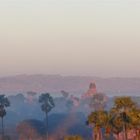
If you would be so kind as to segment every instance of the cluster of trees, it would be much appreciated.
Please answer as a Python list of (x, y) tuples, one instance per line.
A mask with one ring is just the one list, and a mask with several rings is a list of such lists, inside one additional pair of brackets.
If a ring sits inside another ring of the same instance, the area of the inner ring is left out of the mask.
[[(93, 130), (93, 139), (96, 140), (113, 140), (111, 139), (120, 140), (140, 140), (140, 109), (138, 105), (130, 98), (132, 97), (123, 96), (125, 97), (115, 97), (114, 104), (111, 108), (110, 110), (105, 110), (107, 101), (108, 101), (107, 97), (104, 94), (100, 93), (96, 93), (98, 94), (94, 94), (91, 101), (89, 105), (93, 111), (90, 114), (87, 119), (87, 125), (89, 125)], [(75, 140), (74, 136), (69, 138)]]
[[(116, 97), (114, 100), (114, 104), (110, 110), (105, 110), (105, 105), (107, 101), (106, 96), (103, 94), (95, 94), (92, 99), (90, 105), (93, 111), (88, 115), (86, 124), (87, 123), (93, 130), (93, 139), (96, 140), (113, 140), (111, 139), (120, 140), (140, 140), (140, 109), (138, 105), (133, 101), (131, 97), (123, 96), (125, 97)], [(39, 96), (39, 100), (38, 101), (41, 105), (41, 110), (45, 113), (46, 119), (46, 130), (46, 134), (45, 139), (47, 140), (49, 139), (48, 132), (48, 114), (55, 106), (52, 96), (51, 97), (49, 93), (44, 93)], [(1, 125), (2, 129), (2, 140), (9, 140), (9, 138), (5, 136), (4, 131), (4, 126), (3, 119), (6, 114), (6, 107), (10, 107), (10, 103), (8, 99), (5, 95), (0, 95), (0, 116), (2, 121)], [(64, 140), (83, 140), (81, 136), (76, 135), (74, 136), (66, 136), (65, 135)], [(68, 95), (68, 94), (63, 92), (64, 95), (67, 99)]]
[[(41, 105), (41, 108), (44, 113), (45, 111), (46, 119), (46, 131), (47, 129), (46, 133), (46, 139), (48, 140), (48, 128), (47, 128), (48, 126), (48, 114), (54, 107), (55, 106), (52, 96), (51, 97), (49, 93), (44, 93), (39, 96), (39, 100), (38, 100)], [(10, 106), (10, 102), (6, 96), (4, 95), (0, 95), (0, 109), (1, 125), (1, 131), (2, 129), (1, 135), (1, 139), (3, 140), (7, 140), (7, 139), (9, 140), (9, 137), (5, 136), (4, 131), (4, 121), (3, 119), (6, 114), (6, 110), (5, 108)]]
[(93, 111), (88, 117), (87, 124), (91, 126), (93, 129), (93, 139), (96, 140), (100, 140), (104, 139), (109, 140), (107, 139), (113, 140), (111, 139), (122, 140), (140, 140), (140, 109), (134, 101), (129, 97), (116, 97), (114, 101), (114, 105), (113, 106), (109, 111), (105, 111), (103, 108), (98, 110)]

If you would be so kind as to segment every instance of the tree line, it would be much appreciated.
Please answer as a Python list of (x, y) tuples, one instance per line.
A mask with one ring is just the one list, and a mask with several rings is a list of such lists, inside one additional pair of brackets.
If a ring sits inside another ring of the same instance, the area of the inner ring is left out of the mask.
[[(95, 94), (92, 99), (90, 105), (93, 110), (88, 116), (87, 119), (86, 124), (92, 128), (93, 133), (92, 139), (95, 140), (140, 140), (140, 107), (133, 101), (131, 97), (125, 96), (119, 97), (115, 97), (113, 106), (112, 106), (110, 110), (105, 110), (104, 94)], [(77, 135), (78, 136), (67, 136), (66, 135), (65, 140), (83, 140), (83, 138), (82, 137)]]
[[(55, 105), (52, 97), (49, 93), (43, 93), (39, 96), (39, 100), (38, 100), (41, 105), (41, 108), (44, 113), (45, 113), (46, 117), (46, 126), (45, 124), (46, 128), (46, 139), (48, 140), (48, 113), (53, 109)], [(1, 125), (1, 138), (2, 140), (6, 140), (9, 139), (7, 140), (11, 139), (9, 138), (5, 135), (4, 128), (4, 116), (6, 116), (6, 108), (10, 106), (10, 102), (6, 96), (4, 95), (0, 95), (0, 109)]]
[[(114, 103), (110, 110), (105, 110), (105, 106), (104, 95), (102, 94), (95, 94), (91, 100), (91, 103), (89, 103), (90, 107), (94, 110), (88, 115), (86, 123), (93, 131), (93, 137), (92, 135), (93, 140), (140, 140), (140, 109), (138, 105), (133, 101), (131, 97), (125, 96), (121, 97), (117, 97), (114, 99)], [(52, 97), (49, 93), (42, 93), (39, 97), (38, 101), (41, 105), (41, 110), (45, 113), (46, 119), (45, 123), (46, 129), (46, 135), (45, 139), (47, 140), (49, 139), (48, 132), (48, 114), (55, 106), (54, 101)], [(1, 132), (2, 140), (8, 140), (5, 135), (4, 130), (4, 119), (3, 119), (6, 114), (6, 108), (10, 106), (10, 103), (8, 99), (5, 95), (0, 95), (0, 107), (1, 127)], [(66, 136), (65, 135), (64, 140), (83, 140), (82, 136), (77, 135), (75, 136)]]
[[(96, 140), (104, 140), (102, 139), (109, 140), (113, 140), (111, 139), (120, 140), (140, 140), (140, 109), (138, 105), (130, 98), (132, 97), (123, 96), (125, 97), (117, 97), (115, 98), (113, 107), (108, 111), (107, 111), (103, 109), (95, 110), (88, 116), (87, 123), (89, 125), (93, 128), (93, 139)], [(104, 133), (103, 131), (104, 129)]]

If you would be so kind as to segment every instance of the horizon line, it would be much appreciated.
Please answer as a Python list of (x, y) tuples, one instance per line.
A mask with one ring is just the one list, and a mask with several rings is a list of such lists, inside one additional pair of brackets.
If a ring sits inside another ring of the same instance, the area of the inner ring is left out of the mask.
[(25, 74), (25, 73), (21, 74), (12, 74), (2, 75), (4, 76), (0, 75), (0, 78), (17, 77), (18, 76), (55, 76), (59, 77), (57, 76), (62, 77), (86, 77), (91, 78), (89, 77), (93, 78), (97, 78), (108, 79), (115, 79), (113, 78), (120, 79), (124, 78), (127, 79), (131, 78), (136, 79), (140, 79), (140, 76), (135, 77), (137, 76), (99, 76), (95, 75), (97, 76), (93, 75), (80, 75), (76, 74), (78, 75), (72, 74), (74, 75), (66, 74), (50, 74), (38, 73), (34, 74), (36, 73), (31, 74), (30, 72), (30, 74), (28, 73)]

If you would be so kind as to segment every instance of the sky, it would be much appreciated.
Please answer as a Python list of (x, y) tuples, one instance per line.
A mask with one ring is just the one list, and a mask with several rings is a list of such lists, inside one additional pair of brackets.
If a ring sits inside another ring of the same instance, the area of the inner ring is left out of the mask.
[(140, 1), (138, 0), (0, 0), (0, 76), (23, 74), (50, 74), (73, 75), (91, 76), (110, 77), (140, 77)]

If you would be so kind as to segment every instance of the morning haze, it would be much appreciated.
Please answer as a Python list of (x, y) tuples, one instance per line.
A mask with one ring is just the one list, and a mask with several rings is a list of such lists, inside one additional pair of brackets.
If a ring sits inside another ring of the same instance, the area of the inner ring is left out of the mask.
[(139, 56), (140, 48), (140, 42), (139, 38), (140, 34), (140, 2), (135, 0), (39, 0), (5, 0), (0, 2), (0, 15), (1, 19), (0, 26), (0, 76), (20, 74), (25, 74), (23, 73), (32, 74), (38, 73), (47, 74), (77, 75), (90, 75), (108, 77), (112, 76), (127, 77), (138, 77), (140, 74), (140, 54)]

